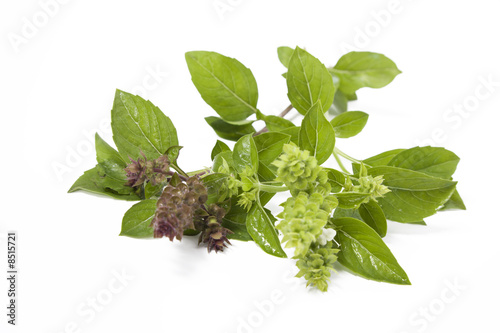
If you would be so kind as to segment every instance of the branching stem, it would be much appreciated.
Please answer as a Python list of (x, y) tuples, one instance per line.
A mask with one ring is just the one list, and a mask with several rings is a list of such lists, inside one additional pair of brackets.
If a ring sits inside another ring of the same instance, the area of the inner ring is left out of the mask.
[(337, 154), (352, 162), (361, 164), (361, 161), (350, 156), (343, 152), (339, 149), (336, 146), (334, 149), (334, 155)]
[(349, 174), (347, 170), (343, 164), (340, 158), (335, 150), (334, 149), (333, 155), (335, 159), (337, 162), (337, 163), (343, 172), (344, 173)]
[(260, 183), (258, 187), (259, 189), (259, 190), (271, 193), (275, 193), (279, 192), (288, 191), (288, 188), (284, 186), (267, 185), (265, 184)]

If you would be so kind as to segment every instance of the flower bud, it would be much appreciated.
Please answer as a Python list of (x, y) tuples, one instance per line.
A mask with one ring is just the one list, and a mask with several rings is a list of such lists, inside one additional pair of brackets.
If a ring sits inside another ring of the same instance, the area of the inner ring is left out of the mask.
[(370, 175), (359, 177), (358, 181), (359, 185), (351, 186), (348, 190), (346, 186), (346, 190), (354, 192), (371, 194), (364, 200), (365, 204), (371, 200), (378, 200), (376, 199), (383, 196), (391, 190), (386, 186), (382, 184), (384, 180), (382, 175), (374, 177)]
[(238, 200), (237, 204), (242, 207), (246, 210), (249, 211), (251, 208), (256, 199), (257, 191), (257, 189), (254, 189), (248, 192), (243, 192), (238, 196), (239, 200)]

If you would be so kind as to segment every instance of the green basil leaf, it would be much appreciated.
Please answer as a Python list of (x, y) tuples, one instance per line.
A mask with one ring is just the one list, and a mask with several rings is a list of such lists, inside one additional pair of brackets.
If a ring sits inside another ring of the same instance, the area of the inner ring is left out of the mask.
[(381, 54), (369, 52), (350, 52), (341, 57), (335, 66), (330, 70), (339, 77), (341, 82), (340, 86), (340, 90), (346, 94), (352, 94), (361, 87), (379, 88), (383, 87), (390, 83), (401, 72), (392, 60)]
[(366, 193), (350, 192), (341, 192), (334, 195), (338, 199), (339, 203), (338, 207), (345, 209), (358, 208), (361, 203), (370, 195)]
[[(245, 223), (241, 224), (232, 222), (230, 219), (224, 218), (222, 224), (222, 226), (232, 231), (232, 233), (228, 235), (227, 236), (228, 239), (233, 239), (241, 241), (253, 241), (252, 237), (250, 235), (247, 230)], [(244, 218), (245, 217), (246, 218), (247, 213), (245, 212)]]
[(207, 205), (214, 203), (220, 202), (225, 200), (227, 195), (227, 191), (226, 184), (228, 176), (226, 174), (218, 173), (213, 173), (201, 178), (207, 190), (208, 198), (206, 202)]
[(459, 161), (460, 161), (459, 157), (452, 152), (443, 148), (426, 146), (427, 147), (416, 147), (402, 151), (391, 159), (392, 160), (387, 165), (417, 171), (439, 178), (450, 179), (455, 171)]
[(253, 240), (248, 233), (246, 226), (246, 218), (248, 213), (242, 206), (237, 205), (238, 197), (231, 197), (229, 208), (227, 214), (223, 218), (222, 222), (222, 226), (231, 230), (233, 233), (228, 235), (228, 239), (234, 239), (242, 241), (251, 241)]
[(264, 120), (269, 131), (281, 131), (289, 128), (296, 127), (292, 122), (288, 120), (281, 117), (275, 116), (265, 116)]
[(217, 140), (217, 141), (211, 153), (211, 160), (213, 161), (218, 154), (222, 152), (228, 151), (232, 151), (231, 150), (224, 142)]
[(70, 192), (81, 190), (96, 194), (104, 195), (123, 200), (140, 200), (139, 196), (136, 195), (131, 187), (126, 186), (127, 178), (124, 169), (126, 165), (119, 153), (107, 143), (96, 133), (95, 138), (97, 166), (83, 174), (74, 184), (69, 191)]
[(267, 165), (261, 162), (259, 162), (259, 168), (257, 174), (261, 182), (265, 182), (274, 181), (276, 177), (276, 169), (275, 167), (271, 165)]
[[(405, 150), (394, 156), (388, 164), (389, 165), (421, 172), (433, 176), (446, 179), (451, 179), (451, 177), (455, 171), (459, 161), (459, 157), (452, 152), (443, 148), (426, 146), (428, 147), (416, 147)], [(462, 200), (456, 189), (446, 203), (439, 209), (442, 210), (458, 209), (465, 210), (466, 208)]]
[(193, 229), (185, 229), (183, 233), (183, 235), (190, 236), (194, 236), (200, 234), (201, 231), (200, 231)]
[(235, 224), (245, 225), (248, 212), (245, 208), (242, 207), (237, 204), (238, 200), (239, 199), (235, 196), (231, 198), (230, 204), (230, 208), (226, 215), (225, 214), (224, 219), (229, 221)]
[(439, 210), (452, 210), (456, 209), (461, 210), (466, 210), (466, 207), (460, 195), (457, 190), (455, 190), (450, 198)]
[(279, 238), (275, 228), (267, 213), (263, 209), (259, 201), (254, 203), (247, 216), (246, 223), (247, 231), (255, 242), (267, 253), (278, 257), (285, 258), (287, 257), (281, 246)]
[(337, 170), (329, 168), (324, 168), (325, 171), (327, 171), (328, 177), (328, 181), (331, 186), (331, 192), (334, 193), (338, 192), (343, 188), (345, 184), (345, 179), (346, 181), (344, 174)]
[(382, 282), (405, 285), (411, 284), (407, 275), (387, 246), (376, 232), (362, 221), (348, 217), (333, 219), (332, 222), (337, 232), (335, 239), (340, 245), (341, 250), (338, 254), (338, 259), (339, 263), (356, 273), (366, 278)]
[(163, 185), (162, 184), (152, 185), (152, 183), (151, 182), (147, 182), (144, 186), (144, 197), (147, 199), (149, 199), (153, 197), (158, 197), (160, 196), (163, 189)]
[(251, 122), (243, 125), (237, 125), (231, 124), (218, 117), (211, 116), (209, 117), (205, 117), (206, 122), (212, 127), (218, 136), (222, 138), (227, 140), (236, 141), (245, 135), (255, 133), (255, 130)]
[[(335, 90), (335, 92), (337, 92), (339, 87), (340, 87), (340, 78), (332, 72), (331, 71), (327, 69), (330, 74), (331, 75)], [(335, 100), (335, 95), (334, 98)]]
[(170, 119), (158, 108), (149, 101), (145, 100), (141, 97), (117, 90), (114, 101), (113, 108), (111, 112), (113, 137), (114, 141), (123, 160), (128, 161), (130, 157), (135, 159), (141, 156), (142, 151), (148, 159), (154, 159), (165, 153), (168, 148), (172, 146), (178, 145), (178, 142), (176, 130)]
[(134, 238), (150, 238), (154, 236), (154, 231), (152, 227), (150, 227), (151, 222), (155, 214), (156, 208), (156, 200), (144, 200), (132, 206), (125, 214), (122, 221), (122, 226), (120, 236), (126, 236)]
[[(264, 205), (268, 203), (276, 194), (277, 193), (271, 193), (263, 191), (261, 191), (259, 195), (260, 204), (263, 206)], [(277, 221), (271, 213), (268, 214), (271, 220), (275, 222), (276, 221)], [(269, 211), (265, 208), (264, 209), (265, 211)]]
[(246, 176), (251, 176), (257, 172), (259, 166), (259, 162), (258, 153), (254, 140), (251, 134), (239, 138), (234, 147), (233, 156), (233, 160), (234, 166), (237, 172), (241, 174), (245, 173)]
[(300, 127), (296, 126), (292, 127), (291, 127), (278, 131), (281, 133), (285, 134), (290, 135), (290, 142), (292, 142), (297, 145), (299, 145), (299, 139)]
[(276, 177), (276, 167), (270, 164), (282, 153), (283, 145), (290, 141), (290, 135), (277, 132), (266, 132), (254, 137), (254, 140), (257, 148), (259, 160), (259, 165), (257, 173), (260, 181), (273, 181)]
[(125, 169), (126, 165), (118, 152), (108, 144), (96, 133), (95, 137), (96, 157), (98, 164), (96, 167), (100, 178), (100, 185), (120, 194), (131, 194), (134, 190), (130, 187), (126, 186), (127, 180)]
[(325, 117), (320, 103), (316, 103), (307, 113), (303, 119), (299, 134), (299, 146), (301, 149), (310, 151), (311, 155), (315, 156), (320, 165), (323, 163), (332, 155), (335, 144), (335, 133), (332, 126)]
[(358, 99), (358, 98), (356, 93), (348, 94), (349, 93), (344, 93), (344, 94), (346, 97), (348, 101), (354, 101)]
[(182, 183), (182, 181), (178, 173), (174, 173), (170, 179), (171, 180), (167, 183), (170, 185), (175, 187)]
[(281, 63), (287, 68), (288, 68), (289, 62), (291, 57), (292, 57), (294, 51), (295, 50), (289, 47), (283, 46), (282, 47), (278, 47), (277, 51), (278, 53), (278, 57)]
[(179, 165), (177, 163), (178, 156), (179, 158), (180, 151), (183, 147), (184, 146), (180, 146), (176, 145), (177, 146), (172, 146), (167, 149), (165, 153), (167, 156), (171, 164), (175, 165), (175, 166)]
[(185, 53), (186, 61), (194, 84), (204, 101), (209, 105), (226, 121), (237, 121), (245, 119), (250, 115), (257, 111), (258, 91), (255, 79), (251, 71), (236, 59), (224, 56), (215, 52), (199, 51), (194, 51)]
[[(247, 233), (245, 224), (247, 219), (248, 211), (244, 208), (237, 204), (238, 200), (237, 196), (232, 196), (230, 203), (230, 207), (227, 214), (224, 216), (223, 221), (227, 221), (233, 224), (237, 224), (245, 226), (245, 233)], [(263, 191), (259, 193), (259, 198), (261, 205), (267, 204), (276, 193), (263, 192)]]
[(369, 115), (363, 112), (359, 111), (350, 111), (341, 114), (332, 119), (331, 123), (335, 132), (336, 137), (343, 138), (347, 138), (352, 137), (360, 133), (365, 126), (367, 122)]
[(368, 203), (364, 203), (360, 205), (359, 209), (359, 213), (363, 221), (376, 231), (378, 235), (382, 238), (386, 236), (387, 230), (387, 221), (383, 211), (381, 207), (374, 200), (370, 200)]
[(376, 166), (385, 166), (397, 155), (403, 151), (407, 150), (405, 149), (393, 149), (363, 160), (363, 163), (367, 165), (375, 167)]
[(100, 186), (104, 188), (105, 190), (109, 190), (118, 194), (128, 195), (132, 193), (134, 190), (132, 187), (126, 186), (126, 179), (119, 178), (115, 178), (116, 176), (111, 173), (107, 173), (106, 169), (105, 169), (101, 163), (96, 166), (97, 173), (100, 178)]
[(304, 50), (297, 47), (294, 51), (289, 63), (288, 71), (286, 76), (288, 91), (288, 97), (292, 104), (298, 112), (305, 115), (313, 106), (316, 102), (320, 102), (322, 110), (326, 110), (332, 105), (335, 93), (334, 83), (330, 74), (324, 65), (316, 58)]
[(276, 132), (266, 132), (254, 137), (254, 141), (258, 152), (258, 157), (260, 162), (268, 166), (283, 152), (283, 145), (289, 143), (290, 139), (290, 135), (285, 134)]
[(96, 133), (95, 136), (96, 158), (98, 163), (109, 163), (110, 168), (110, 172), (115, 170), (125, 173), (123, 170), (126, 166), (126, 162), (122, 158), (118, 152), (107, 143)]
[(223, 163), (224, 159), (228, 164), (232, 173), (236, 173), (236, 170), (234, 170), (233, 153), (230, 151), (225, 151), (216, 155), (214, 159), (212, 169), (214, 172), (218, 172), (221, 165), (222, 167)]
[(259, 112), (257, 114), (257, 119), (259, 120), (263, 120), (265, 123), (269, 131), (280, 131), (289, 128), (295, 127), (295, 125), (290, 121), (281, 117), (272, 115), (265, 115)]
[(405, 169), (388, 166), (381, 166), (368, 168), (368, 175), (377, 176), (382, 175), (384, 178), (384, 184), (392, 191), (377, 199), (380, 206), (388, 219), (399, 222), (417, 222), (422, 220), (426, 217), (433, 215), (439, 207), (443, 205), (450, 197), (454, 191), (456, 186), (456, 182), (449, 180), (433, 177), (423, 173)]
[(78, 178), (68, 191), (68, 193), (79, 191), (84, 191), (98, 195), (102, 195), (111, 197), (117, 199), (131, 201), (136, 201), (141, 199), (139, 196), (132, 192), (129, 194), (121, 194), (111, 189), (107, 188), (103, 185), (103, 178), (99, 175), (98, 166), (86, 171), (82, 176)]
[(352, 208), (348, 209), (337, 207), (334, 211), (333, 218), (336, 219), (346, 217), (350, 217), (363, 221), (358, 209), (354, 209)]
[(343, 113), (347, 111), (348, 105), (348, 101), (346, 95), (339, 90), (336, 90), (333, 103), (328, 110), (329, 113), (333, 115), (338, 115)]
[(384, 214), (382, 210), (375, 201), (372, 200), (368, 203), (364, 203), (360, 205), (358, 209), (349, 208), (351, 209), (336, 208), (333, 215), (334, 218), (351, 217), (359, 220), (364, 222), (379, 234), (380, 237), (385, 237), (387, 230), (387, 221)]
[(255, 120), (245, 119), (244, 120), (232, 121), (224, 119), (223, 120), (224, 122), (229, 124), (232, 125), (242, 126), (251, 124), (256, 121)]
[(426, 221), (421, 220), (423, 221), (411, 222), (407, 222), (408, 224), (421, 225), (426, 226), (428, 225), (424, 222)]

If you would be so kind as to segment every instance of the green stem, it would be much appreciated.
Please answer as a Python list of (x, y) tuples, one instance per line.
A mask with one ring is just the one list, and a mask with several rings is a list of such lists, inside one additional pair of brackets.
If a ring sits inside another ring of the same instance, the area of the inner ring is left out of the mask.
[(269, 185), (276, 184), (280, 184), (276, 186), (278, 186), (283, 184), (284, 183), (274, 180), (272, 181), (265, 181), (261, 182), (261, 184), (265, 184)]
[(171, 167), (175, 170), (180, 174), (186, 177), (189, 177), (185, 172), (176, 165), (175, 164), (171, 164)]
[(354, 158), (341, 151), (341, 150), (336, 147), (334, 149), (334, 155), (335, 153), (337, 154), (352, 162), (361, 164), (361, 161)]
[(333, 153), (333, 157), (334, 155), (336, 162), (337, 160), (337, 163), (341, 169), (342, 169), (343, 173), (349, 174), (347, 170), (343, 164), (336, 151), (334, 149)]
[(259, 182), (259, 187), (258, 185), (259, 190), (266, 191), (264, 192), (274, 193), (286, 191), (288, 190), (288, 188), (284, 186), (280, 186), (268, 185), (260, 183)]
[(211, 173), (211, 169), (209, 168), (205, 168), (203, 169), (197, 170), (195, 171), (187, 172), (188, 177), (189, 176), (200, 175), (201, 173), (206, 174), (207, 174)]

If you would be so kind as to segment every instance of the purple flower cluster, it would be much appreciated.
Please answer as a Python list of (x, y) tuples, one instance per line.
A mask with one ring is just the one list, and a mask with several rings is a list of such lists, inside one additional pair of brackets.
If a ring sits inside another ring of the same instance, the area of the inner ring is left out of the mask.
[(170, 176), (169, 170), (170, 166), (170, 162), (167, 156), (163, 155), (153, 160), (147, 160), (146, 156), (141, 152), (144, 158), (138, 158), (136, 161), (130, 158), (131, 162), (125, 169), (127, 180), (126, 186), (135, 187), (142, 185), (148, 181), (152, 183), (152, 185), (156, 185), (166, 181), (168, 176)]
[(224, 209), (214, 204), (209, 207), (207, 211), (209, 215), (205, 216), (203, 220), (203, 230), (199, 238), (198, 244), (202, 243), (207, 244), (208, 253), (215, 249), (215, 252), (223, 251), (224, 247), (227, 247), (226, 243), (231, 245), (227, 237), (228, 234), (232, 233), (229, 229), (222, 227), (222, 219), (226, 213)]
[(169, 184), (164, 189), (157, 203), (157, 208), (151, 225), (154, 229), (154, 238), (168, 237), (172, 242), (174, 238), (181, 240), (184, 230), (195, 229), (194, 219), (202, 210), (207, 199), (207, 191), (205, 187), (197, 176), (193, 176), (175, 186)]

